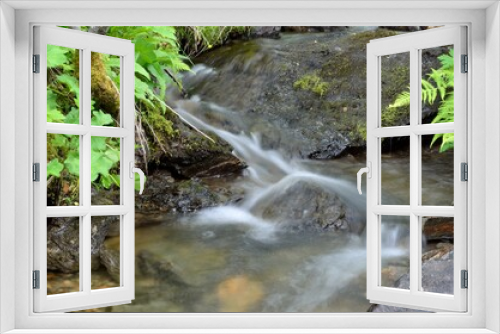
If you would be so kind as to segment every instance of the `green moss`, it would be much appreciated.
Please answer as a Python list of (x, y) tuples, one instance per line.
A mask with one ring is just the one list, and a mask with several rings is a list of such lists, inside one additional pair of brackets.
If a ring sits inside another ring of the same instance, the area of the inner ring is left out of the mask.
[(295, 81), (293, 85), (294, 89), (299, 90), (311, 91), (317, 95), (321, 96), (325, 95), (328, 91), (329, 87), (329, 83), (324, 81), (316, 74), (306, 74), (300, 78), (296, 81)]
[(152, 127), (155, 133), (166, 139), (167, 138), (171, 138), (177, 134), (173, 127), (173, 123), (162, 114), (159, 112), (152, 111), (148, 111), (142, 114), (144, 119), (148, 124), (148, 125)]

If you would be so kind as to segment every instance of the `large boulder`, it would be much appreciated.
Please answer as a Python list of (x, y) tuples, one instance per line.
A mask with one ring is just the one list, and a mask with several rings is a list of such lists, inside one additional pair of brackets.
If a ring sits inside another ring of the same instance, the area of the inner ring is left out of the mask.
[(342, 231), (358, 233), (362, 232), (364, 225), (363, 221), (357, 217), (355, 211), (348, 207), (345, 203), (332, 189), (308, 180), (298, 180), (282, 187), (277, 191), (270, 195), (264, 198), (252, 209), (252, 213), (267, 220), (275, 221), (290, 229), (299, 231), (306, 230), (324, 231), (327, 230)]
[[(71, 217), (69, 218), (48, 218), (47, 229), (47, 269), (60, 271), (66, 273), (75, 273), (79, 271), (80, 229), (79, 217)], [(91, 228), (91, 261), (93, 270), (99, 267), (100, 248), (107, 234), (110, 224), (114, 217), (93, 217)]]

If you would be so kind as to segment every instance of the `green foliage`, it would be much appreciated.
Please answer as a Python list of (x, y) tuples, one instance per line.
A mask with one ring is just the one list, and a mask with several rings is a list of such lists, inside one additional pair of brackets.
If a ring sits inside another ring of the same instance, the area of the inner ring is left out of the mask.
[[(454, 121), (454, 51), (452, 48), (449, 53), (440, 55), (438, 58), (442, 66), (437, 69), (431, 69), (431, 73), (426, 74), (428, 79), (422, 79), (421, 84), (422, 85), (421, 92), (422, 101), (430, 106), (439, 100), (439, 104), (438, 113), (431, 123), (445, 123)], [(454, 136), (452, 132), (447, 134), (438, 134), (434, 135), (431, 146), (441, 138), (440, 152), (446, 151), (454, 147)], [(401, 107), (405, 107), (410, 105), (410, 95), (409, 91), (404, 91), (397, 96), (394, 102), (388, 108), (393, 109)]]
[(232, 36), (249, 36), (253, 28), (248, 26), (185, 26), (181, 27), (177, 27), (176, 35), (181, 43), (181, 47), (185, 54), (190, 57), (195, 57), (206, 51), (218, 46), (225, 44)]
[[(62, 47), (49, 45), (47, 51), (48, 58), (47, 63), (48, 71), (47, 94), (47, 122), (74, 124), (80, 124), (79, 98), (80, 94), (77, 66), (78, 55), (74, 50)], [(70, 135), (51, 134), (47, 136), (47, 177), (63, 178), (73, 185), (77, 185), (80, 172), (79, 150), (80, 140), (78, 136)], [(91, 164), (93, 186), (108, 188), (113, 184), (119, 186), (118, 167), (120, 154), (119, 145), (119, 140), (114, 138), (92, 137)], [(91, 107), (92, 116), (91, 125), (100, 126), (112, 125), (114, 121), (110, 115), (100, 110), (95, 110), (94, 106), (95, 102), (92, 100)]]
[[(181, 88), (180, 80), (170, 76), (168, 72), (174, 76), (181, 71), (186, 71), (190, 69), (187, 63), (189, 59), (180, 53), (176, 33), (176, 28), (169, 26), (115, 26), (109, 28), (108, 35), (131, 40), (135, 45), (135, 96), (140, 110), (161, 110), (162, 114), (166, 112), (165, 93), (167, 86), (172, 83), (177, 85)], [(112, 68), (119, 66), (119, 61), (115, 60), (111, 60), (106, 63)]]
[[(224, 44), (233, 34), (249, 34), (252, 28), (248, 27), (183, 27), (161, 26), (116, 26), (98, 30), (110, 36), (131, 40), (135, 45), (135, 95), (136, 109), (148, 125), (157, 130), (161, 140), (168, 140), (168, 136), (172, 136), (176, 134), (173, 124), (166, 116), (167, 106), (165, 99), (165, 92), (169, 86), (175, 85), (182, 89), (179, 73), (190, 70), (190, 62), (188, 56), (195, 56), (213, 47)], [(80, 124), (79, 53), (73, 49), (49, 45), (47, 51), (47, 122), (74, 124)], [(79, 149), (80, 141), (79, 136), (48, 134), (47, 142), (48, 179), (65, 180), (76, 193), (79, 181), (80, 165)], [(91, 178), (93, 187), (108, 189), (114, 185), (119, 186), (120, 140), (115, 138), (93, 137), (91, 141)], [(111, 114), (99, 109), (102, 101), (91, 100), (91, 126), (113, 126), (115, 122)], [(118, 89), (120, 88), (120, 57), (102, 54), (106, 76), (112, 80)], [(81, 31), (90, 31), (90, 27), (81, 27)], [(140, 187), (136, 178), (136, 189)]]
[(329, 84), (321, 79), (317, 74), (308, 74), (303, 76), (296, 81), (295, 81), (293, 85), (294, 89), (300, 89), (312, 92), (320, 96), (322, 96), (327, 93), (329, 88)]

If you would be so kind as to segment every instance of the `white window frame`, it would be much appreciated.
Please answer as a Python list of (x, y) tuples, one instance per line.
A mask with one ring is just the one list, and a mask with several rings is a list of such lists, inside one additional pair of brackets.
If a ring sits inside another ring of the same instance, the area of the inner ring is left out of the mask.
[[(87, 309), (92, 305), (98, 307), (129, 303), (134, 299), (135, 285), (134, 265), (135, 261), (135, 202), (133, 165), (135, 160), (135, 135), (134, 64), (135, 60), (134, 45), (127, 40), (56, 27), (36, 26), (34, 30), (34, 53), (39, 55), (39, 73), (33, 74), (34, 102), (34, 162), (39, 163), (39, 181), (33, 184), (34, 216), (34, 251), (33, 268), (40, 271), (39, 288), (34, 290), (34, 312), (67, 311)], [(56, 45), (74, 49), (80, 53), (80, 87), (79, 124), (47, 123), (47, 45)], [(79, 291), (75, 292), (47, 295), (47, 217), (77, 217), (79, 221)], [(79, 135), (79, 158), (80, 164), (79, 189), (80, 197), (78, 206), (47, 206), (47, 136), (49, 134)], [(119, 125), (115, 127), (91, 126), (91, 52), (97, 52), (120, 57), (120, 98)], [(119, 216), (120, 258), (120, 283), (118, 287), (91, 290), (91, 231), (92, 217), (98, 216)], [(91, 205), (91, 140), (93, 136), (118, 138), (120, 142), (120, 202), (115, 205)]]
[[(157, 333), (191, 332), (231, 333), (253, 328), (252, 332), (268, 333), (289, 332), (348, 333), (416, 333), (416, 329), (422, 333), (494, 333), (500, 331), (499, 311), (500, 307), (500, 259), (490, 254), (499, 254), (500, 232), (498, 225), (500, 218), (500, 175), (499, 171), (500, 153), (492, 150), (485, 152), (486, 142), (496, 148), (500, 146), (498, 109), (500, 105), (499, 94), (500, 15), (497, 2), (476, 2), (472, 1), (450, 2), (442, 1), (426, 2), (406, 1), (397, 3), (398, 9), (391, 9), (396, 3), (383, 1), (359, 2), (338, 1), (327, 2), (304, 1), (244, 2), (178, 2), (123, 2), (122, 6), (151, 8), (149, 10), (117, 9), (121, 3), (103, 1), (95, 2), (27, 2), (7, 1), (1, 4), (0, 22), (2, 50), (0, 56), (1, 67), (0, 178), (1, 211), (0, 286), (2, 299), (0, 303), (1, 331), (16, 329), (11, 333), (37, 333), (37, 329), (51, 329), (49, 333), (76, 333), (77, 328), (86, 328), (88, 333), (102, 333), (107, 329), (122, 329), (115, 332), (145, 333), (147, 329), (158, 329)], [(470, 279), (468, 293), (469, 307), (467, 313), (405, 314), (154, 314), (33, 314), (32, 291), (29, 287), (32, 265), (29, 254), (32, 243), (31, 162), (32, 105), (27, 97), (32, 96), (30, 65), (33, 24), (57, 24), (74, 25), (252, 25), (413, 25), (464, 24), (469, 27), (470, 87), (468, 124), (470, 163), (469, 214), (471, 243), (468, 247)], [(15, 130), (8, 130), (5, 120), (12, 122), (12, 110), (15, 110)], [(9, 6), (31, 8), (37, 5), (39, 9), (14, 10)], [(74, 9), (39, 10), (45, 8), (57, 8), (71, 5)], [(16, 140), (14, 149), (10, 137), (14, 131)], [(10, 36), (15, 29), (15, 44)], [(144, 329), (133, 331), (142, 323)], [(97, 9), (98, 5), (114, 10)], [(15, 90), (9, 81), (15, 79)], [(14, 188), (16, 198), (10, 200)], [(15, 205), (14, 213), (8, 206)], [(181, 332), (180, 328), (193, 329)]]
[[(467, 290), (462, 288), (460, 280), (461, 270), (467, 270), (467, 216), (467, 194), (468, 182), (461, 181), (460, 164), (467, 163), (466, 126), (467, 104), (467, 73), (461, 73), (461, 55), (467, 55), (466, 26), (449, 26), (413, 33), (373, 40), (367, 46), (367, 162), (371, 175), (367, 181), (367, 298), (373, 303), (401, 306), (406, 307), (410, 305), (416, 309), (431, 310), (444, 310), (462, 312), (467, 310)], [(455, 51), (454, 64), (454, 122), (434, 124), (422, 124), (421, 79), (425, 74), (422, 73), (422, 50), (451, 44)], [(422, 216), (431, 216), (454, 217), (454, 227), (453, 294), (441, 294), (426, 292), (421, 289), (422, 275), (421, 269), (422, 221)], [(453, 178), (454, 206), (436, 206), (422, 205), (422, 151), (421, 136), (438, 134), (454, 132), (455, 136), (453, 160), (454, 172)], [(383, 127), (381, 123), (381, 106), (380, 97), (382, 92), (381, 77), (383, 71), (381, 57), (395, 54), (405, 53), (409, 55), (410, 91), (410, 125)], [(409, 217), (410, 238), (408, 258), (410, 262), (409, 275), (410, 280), (409, 289), (398, 289), (381, 285), (381, 225), (383, 217), (389, 215)], [(382, 147), (381, 142), (382, 138), (397, 137), (406, 136), (410, 139), (409, 202), (404, 205), (384, 205), (381, 200), (382, 196)]]

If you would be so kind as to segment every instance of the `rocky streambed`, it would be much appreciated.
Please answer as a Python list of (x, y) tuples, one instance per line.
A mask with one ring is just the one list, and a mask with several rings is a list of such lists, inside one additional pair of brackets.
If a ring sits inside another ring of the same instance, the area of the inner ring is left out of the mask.
[[(259, 39), (235, 42), (203, 55), (191, 73), (182, 78), (188, 98), (170, 90), (167, 100), (180, 116), (167, 114), (176, 131), (167, 131), (162, 120), (144, 118), (137, 125), (136, 162), (149, 171), (144, 196), (136, 196), (136, 299), (130, 304), (91, 311), (120, 312), (327, 312), (406, 311), (371, 305), (366, 301), (365, 197), (357, 195), (354, 179), (356, 173), (364, 164), (366, 106), (365, 99), (365, 45), (371, 39), (394, 35), (398, 32), (373, 27), (336, 29), (323, 33), (279, 34), (280, 39)], [(78, 224), (67, 219), (53, 219), (48, 222), (48, 240), (49, 294), (78, 290)], [(113, 220), (103, 218), (92, 223), (92, 282), (94, 288), (117, 287), (119, 236)], [(426, 242), (424, 272), (429, 286), (446, 293), (450, 282), (443, 278), (436, 288), (436, 273), (449, 273), (453, 246), (453, 221), (431, 218), (423, 225)], [(406, 245), (408, 232), (397, 220), (389, 225), (390, 233), (386, 246), (400, 255), (386, 259), (383, 280), (387, 286), (405, 287), (408, 268)], [(428, 199), (447, 203), (453, 194), (449, 174), (453, 172), (452, 155), (440, 155), (429, 149), (425, 166), (433, 175), (439, 187), (427, 190)], [(384, 147), (384, 161), (390, 162), (384, 172), (397, 182), (388, 185), (387, 196), (395, 200), (407, 196), (404, 186), (408, 168), (407, 149), (403, 144)], [(393, 91), (400, 89), (404, 67), (400, 59), (393, 59), (394, 72), (388, 83)], [(95, 195), (103, 204), (117, 196), (118, 189)], [(400, 111), (390, 118), (394, 125), (406, 124), (408, 116)], [(193, 129), (192, 124), (208, 134), (212, 141)], [(269, 37), (277, 37), (274, 29)], [(429, 59), (425, 66), (434, 66)], [(436, 110), (426, 110), (431, 116)], [(391, 103), (387, 96), (383, 103)]]

